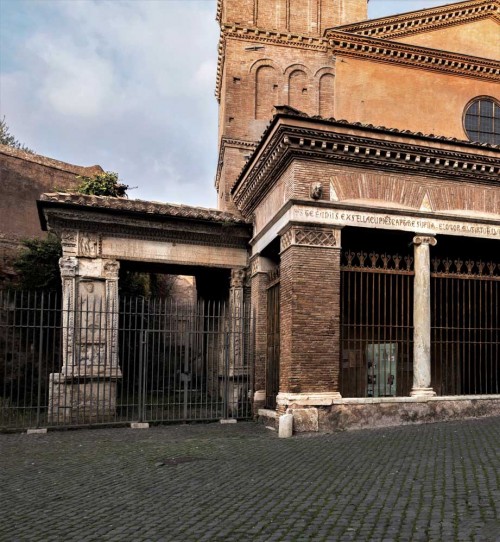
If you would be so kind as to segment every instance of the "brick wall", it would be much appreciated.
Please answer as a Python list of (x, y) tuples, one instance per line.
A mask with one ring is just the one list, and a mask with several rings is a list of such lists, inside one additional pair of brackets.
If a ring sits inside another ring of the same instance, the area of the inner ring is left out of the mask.
[(103, 171), (100, 165), (86, 168), (72, 165), (37, 155), (33, 155), (0, 144), (0, 284), (11, 280), (14, 276), (12, 265), (18, 251), (20, 240), (27, 237), (40, 237), (45, 235), (40, 226), (36, 201), (42, 193), (58, 190), (72, 190), (79, 184), (76, 175), (92, 175)]
[(272, 30), (276, 30), (317, 36), (321, 36), (326, 28), (361, 21), (367, 19), (367, 0), (222, 0), (222, 23), (239, 24)]
[[(340, 248), (292, 245), (282, 251), (280, 269), (280, 333), (281, 337), (280, 392), (298, 393), (305, 392), (327, 392), (338, 391), (340, 348)], [(319, 233), (331, 231), (331, 228), (314, 228)]]

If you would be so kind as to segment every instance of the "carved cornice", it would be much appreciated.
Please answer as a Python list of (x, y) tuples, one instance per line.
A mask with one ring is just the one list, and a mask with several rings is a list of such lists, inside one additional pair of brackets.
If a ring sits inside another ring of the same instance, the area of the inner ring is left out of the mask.
[(218, 46), (218, 58), (216, 72), (215, 97), (220, 104), (221, 84), (222, 78), (225, 58), (226, 42), (223, 32), (221, 30)]
[(250, 151), (256, 150), (257, 143), (248, 141), (222, 137), (221, 142), (219, 148), (219, 156), (217, 170), (215, 180), (215, 186), (217, 190), (219, 189), (220, 179), (222, 168), (224, 163), (224, 159), (225, 149), (229, 147), (240, 149), (246, 149)]
[(328, 39), (321, 37), (315, 37), (301, 34), (264, 29), (256, 27), (248, 27), (240, 25), (234, 25), (226, 24), (221, 26), (221, 32), (225, 38), (231, 37), (239, 40), (273, 44), (274, 45), (287, 45), (285, 46), (320, 51), (327, 51), (328, 43)]
[[(436, 30), (445, 27), (478, 20), (489, 17), (499, 20), (499, 2), (495, 0), (474, 0), (397, 15), (342, 26), (335, 29), (364, 36), (394, 38)], [(331, 29), (327, 29), (325, 34), (329, 33)]]
[[(448, 138), (432, 138), (421, 135), (422, 145), (415, 143), (416, 134), (401, 132), (394, 130), (389, 131), (397, 134), (398, 140), (377, 139), (378, 132), (389, 130), (339, 121), (325, 121), (316, 128), (297, 125), (301, 117), (294, 117), (294, 125), (281, 124), (268, 139), (269, 131), (282, 116), (278, 115), (264, 136), (262, 143), (262, 151), (259, 157), (245, 167), (232, 190), (233, 198), (236, 204), (245, 216), (249, 216), (274, 183), (277, 178), (293, 159), (319, 160), (343, 164), (358, 168), (379, 169), (406, 174), (428, 175), (438, 179), (442, 178), (476, 183), (499, 184), (500, 162), (497, 156), (490, 156), (463, 151), (462, 147), (478, 150), (476, 145), (458, 142), (456, 151), (428, 145)], [(327, 131), (327, 127), (346, 125), (352, 127), (359, 126), (359, 135), (331, 131)], [(488, 151), (496, 151), (499, 147), (487, 146)]]
[(485, 79), (495, 81), (500, 81), (500, 61), (476, 57), (413, 45), (376, 38), (361, 36), (331, 29), (328, 34), (330, 48), (334, 54), (367, 59), (373, 61), (394, 63), (405, 66), (463, 76)]
[(220, 23), (222, 19), (222, 0), (217, 0), (216, 15), (216, 21)]

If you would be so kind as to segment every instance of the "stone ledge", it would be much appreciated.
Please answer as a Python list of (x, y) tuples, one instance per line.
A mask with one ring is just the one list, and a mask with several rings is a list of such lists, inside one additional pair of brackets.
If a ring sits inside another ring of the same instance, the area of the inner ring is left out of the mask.
[(335, 405), (342, 405), (355, 404), (364, 405), (368, 404), (395, 403), (423, 403), (441, 401), (463, 401), (486, 400), (496, 400), (500, 401), (500, 397), (499, 393), (494, 395), (471, 395), (449, 396), (440, 396), (392, 397), (362, 398), (342, 398), (335, 400), (330, 404)]

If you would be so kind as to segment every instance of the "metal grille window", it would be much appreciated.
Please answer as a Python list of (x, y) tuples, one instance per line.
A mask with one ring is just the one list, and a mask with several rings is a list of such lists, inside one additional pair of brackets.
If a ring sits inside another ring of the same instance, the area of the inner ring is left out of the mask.
[(464, 120), (465, 130), (470, 140), (490, 144), (500, 145), (500, 106), (497, 102), (490, 98), (479, 98), (470, 103), (466, 110)]

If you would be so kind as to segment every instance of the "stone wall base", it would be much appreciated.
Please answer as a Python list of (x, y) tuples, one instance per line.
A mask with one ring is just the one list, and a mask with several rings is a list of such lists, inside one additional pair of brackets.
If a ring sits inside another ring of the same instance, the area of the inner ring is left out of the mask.
[(69, 378), (59, 373), (50, 374), (49, 389), (48, 422), (52, 424), (99, 423), (113, 421), (116, 417), (116, 405), (117, 385), (116, 380), (106, 379)]
[(403, 425), (429, 423), (500, 415), (500, 395), (485, 396), (411, 397), (352, 399), (340, 399), (332, 401), (330, 405), (302, 405), (294, 404), (287, 407), (286, 412), (293, 414), (293, 427), (294, 433), (305, 432), (314, 432), (329, 433), (337, 431), (398, 426)]

